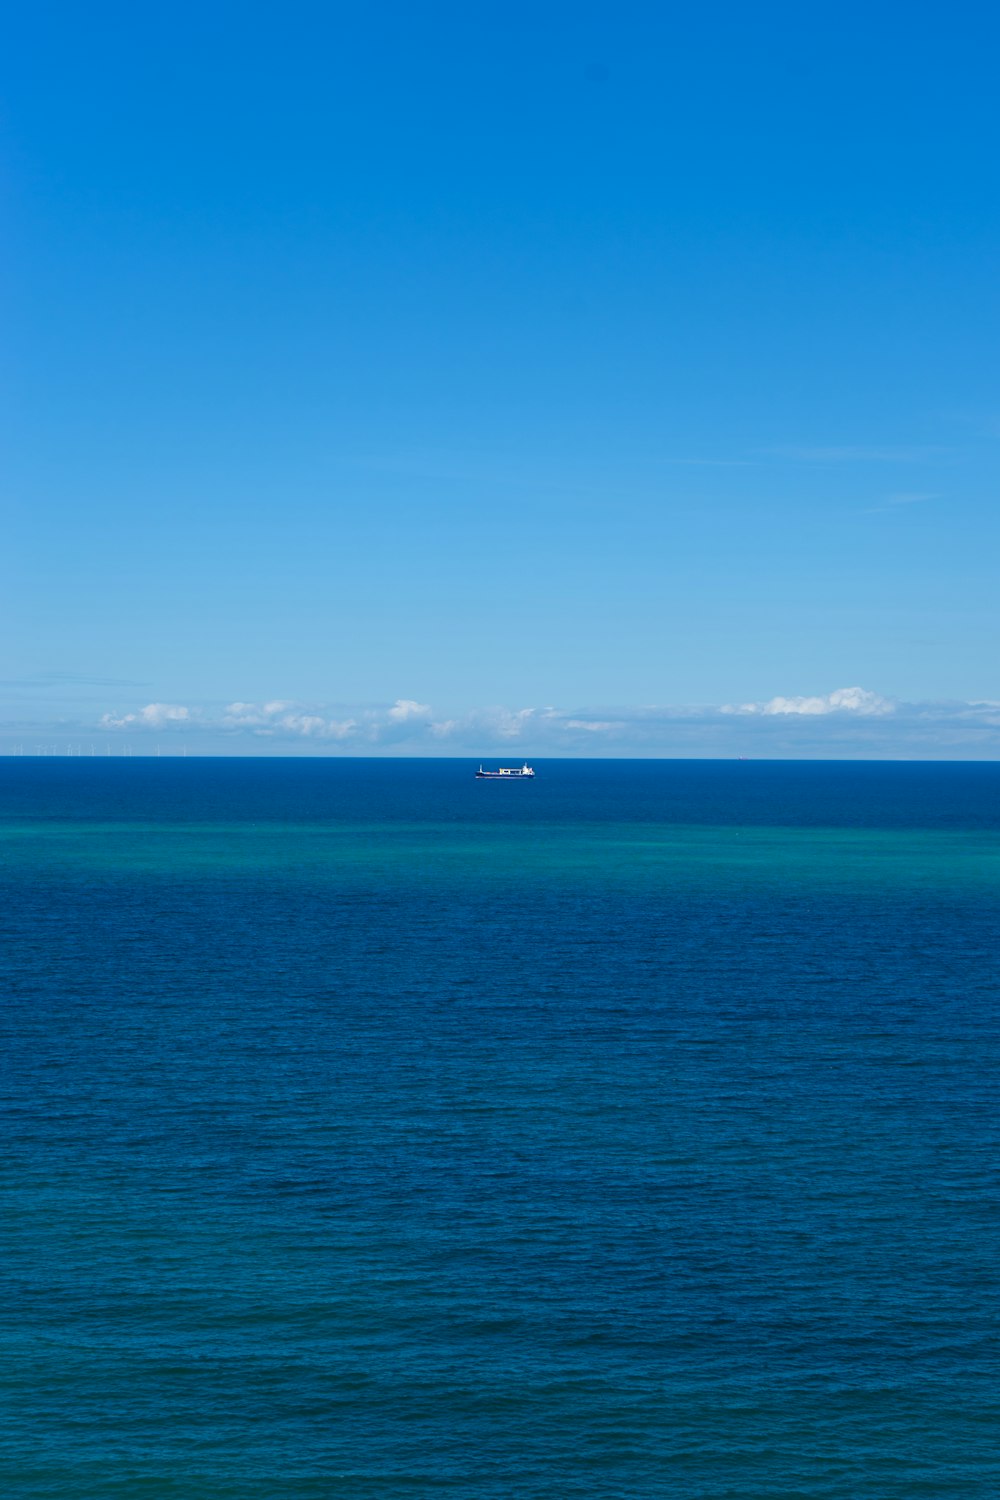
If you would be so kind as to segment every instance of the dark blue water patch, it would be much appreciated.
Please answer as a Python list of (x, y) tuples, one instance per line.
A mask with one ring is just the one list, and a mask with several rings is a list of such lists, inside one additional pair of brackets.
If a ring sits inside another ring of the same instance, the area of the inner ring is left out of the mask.
[[(868, 830), (857, 822), (857, 781), (835, 772), (823, 827), (761, 822), (750, 866), (733, 856), (733, 824), (712, 825), (698, 775), (688, 783), (687, 816), (652, 823), (641, 777), (631, 818), (546, 820), (542, 859), (532, 810), (448, 823), (426, 762), (392, 767), (394, 818), (379, 817), (366, 762), (338, 824), (323, 790), (315, 820), (261, 819), (263, 766), (242, 803), (215, 763), (190, 764), (170, 818), (163, 783), (115, 811), (69, 818), (65, 784), (17, 809), (17, 825), (43, 823), (53, 841), (6, 837), (0, 901), (4, 973), (0, 1248), (5, 1270), (0, 1455), (7, 1493), (28, 1497), (525, 1497), (991, 1497), (995, 1494), (1000, 1257), (997, 969), (1000, 905), (983, 829), (954, 784), (928, 809), (928, 787)], [(678, 857), (611, 858), (611, 848), (654, 849), (681, 826), (696, 830)], [(309, 830), (342, 856), (305, 857)]]
[(159, 758), (99, 757), (15, 757), (0, 761), (0, 818), (103, 820), (298, 822), (444, 822), (489, 826), (611, 822), (756, 826), (994, 830), (1000, 828), (1000, 763), (533, 760), (538, 775), (530, 782), (476, 782), (473, 760)]

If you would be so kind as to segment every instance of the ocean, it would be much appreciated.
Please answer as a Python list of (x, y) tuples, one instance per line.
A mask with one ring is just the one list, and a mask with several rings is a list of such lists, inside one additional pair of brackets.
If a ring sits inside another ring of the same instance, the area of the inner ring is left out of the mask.
[(1000, 1494), (1000, 1033), (1000, 764), (537, 761), (534, 782), (474, 782), (472, 760), (96, 758), (0, 761), (0, 937), (3, 967), (0, 1486), (5, 1500), (618, 1500), (947, 1500)]

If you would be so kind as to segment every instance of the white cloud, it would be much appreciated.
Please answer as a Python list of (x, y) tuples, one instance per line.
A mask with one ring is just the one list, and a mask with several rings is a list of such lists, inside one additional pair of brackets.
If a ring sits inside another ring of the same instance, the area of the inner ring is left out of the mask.
[(282, 717), (280, 721), (281, 726), (304, 736), (322, 735), (328, 724), (321, 716), (305, 714), (289, 714)]
[(162, 703), (154, 703), (146, 706), (140, 712), (140, 717), (143, 723), (152, 727), (161, 727), (167, 723), (188, 721), (190, 717), (190, 710), (185, 706)]
[(228, 704), (221, 720), (222, 727), (229, 729), (252, 729), (257, 735), (270, 736), (283, 733), (292, 737), (342, 739), (349, 737), (359, 726), (355, 718), (340, 720), (329, 718), (321, 713), (302, 709), (289, 700), (272, 700), (260, 705), (239, 701)]
[(115, 729), (128, 727), (147, 728), (162, 728), (168, 724), (190, 722), (192, 716), (190, 711), (186, 706), (162, 703), (152, 703), (133, 713), (129, 713), (119, 716), (106, 712), (99, 721), (102, 728)]
[(825, 696), (778, 696), (766, 701), (722, 706), (721, 712), (725, 714), (796, 715), (815, 716), (842, 713), (850, 713), (868, 716), (894, 713), (895, 704), (876, 693), (857, 687), (836, 689)]
[(224, 722), (234, 726), (246, 727), (265, 726), (271, 723), (275, 716), (293, 707), (292, 701), (274, 700), (262, 705), (238, 701), (229, 704), (224, 711)]
[(263, 723), (261, 712), (255, 705), (240, 701), (236, 701), (228, 705), (224, 711), (223, 722), (234, 725), (248, 725)]
[(388, 718), (395, 723), (404, 723), (410, 721), (428, 719), (431, 713), (430, 706), (422, 704), (414, 700), (398, 699), (388, 713)]

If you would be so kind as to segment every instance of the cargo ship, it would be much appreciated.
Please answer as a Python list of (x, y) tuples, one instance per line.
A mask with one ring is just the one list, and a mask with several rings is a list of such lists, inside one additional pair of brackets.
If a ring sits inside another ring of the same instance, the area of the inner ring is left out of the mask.
[(510, 768), (502, 767), (496, 770), (484, 770), (481, 763), (474, 779), (499, 779), (522, 778), (533, 778), (535, 774), (534, 770), (525, 762), (521, 768)]

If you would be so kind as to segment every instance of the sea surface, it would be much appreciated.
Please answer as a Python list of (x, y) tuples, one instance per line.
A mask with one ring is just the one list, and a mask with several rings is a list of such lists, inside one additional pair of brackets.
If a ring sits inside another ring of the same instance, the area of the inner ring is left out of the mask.
[(0, 1104), (0, 1493), (4, 1500), (645, 1500), (948, 1500), (994, 1500), (1000, 1492), (1000, 765), (538, 761), (535, 782), (475, 783), (469, 761), (114, 759), (0, 760)]

